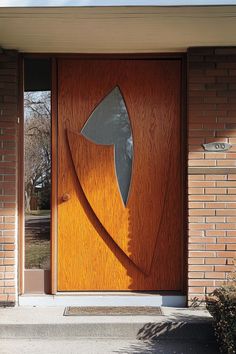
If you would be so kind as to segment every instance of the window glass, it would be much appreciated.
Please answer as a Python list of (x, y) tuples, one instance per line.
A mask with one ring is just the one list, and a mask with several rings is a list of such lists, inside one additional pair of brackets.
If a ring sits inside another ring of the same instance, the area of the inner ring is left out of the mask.
[[(43, 80), (43, 76), (47, 77), (45, 71), (45, 61), (43, 61), (43, 67), (40, 67), (40, 62), (38, 59), (35, 63), (30, 61), (25, 63), (25, 81), (24, 104), (24, 162), (25, 174), (24, 179), (25, 191), (25, 269), (50, 269), (50, 222), (51, 208), (50, 204), (51, 192), (51, 92), (48, 84), (49, 80)], [(41, 71), (42, 78), (38, 77)], [(36, 90), (38, 86), (41, 90)]]

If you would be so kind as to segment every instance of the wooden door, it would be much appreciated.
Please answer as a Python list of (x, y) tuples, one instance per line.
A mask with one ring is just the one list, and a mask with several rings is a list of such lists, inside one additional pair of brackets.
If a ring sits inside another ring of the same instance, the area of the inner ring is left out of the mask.
[[(180, 290), (182, 286), (182, 233), (181, 146), (180, 124), (181, 88), (181, 60), (96, 60), (60, 59), (58, 63), (58, 247), (58, 291), (149, 290)], [(112, 143), (108, 132), (116, 133), (114, 124), (106, 131), (106, 121), (115, 109), (112, 105), (115, 93), (120, 95), (132, 135), (133, 149), (129, 188), (126, 201), (122, 197), (114, 159), (119, 159), (117, 145)], [(104, 144), (91, 139), (83, 134), (90, 118), (95, 120), (92, 135), (106, 135)]]

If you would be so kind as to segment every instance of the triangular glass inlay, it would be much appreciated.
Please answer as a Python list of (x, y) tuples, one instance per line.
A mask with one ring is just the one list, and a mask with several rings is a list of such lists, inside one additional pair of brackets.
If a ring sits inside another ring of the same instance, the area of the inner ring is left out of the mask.
[(115, 154), (114, 158), (115, 162), (115, 169), (120, 192), (124, 205), (127, 204), (130, 186), (132, 171), (133, 149), (133, 140), (130, 121), (124, 99), (118, 86), (116, 86), (99, 104), (92, 113), (80, 133), (86, 138), (97, 144), (106, 145), (114, 145), (115, 149)]

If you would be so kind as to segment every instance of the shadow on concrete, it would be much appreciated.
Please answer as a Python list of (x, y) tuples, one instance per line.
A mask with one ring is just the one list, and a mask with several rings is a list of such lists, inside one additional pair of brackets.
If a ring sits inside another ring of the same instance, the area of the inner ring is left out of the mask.
[(137, 338), (139, 342), (120, 349), (113, 353), (132, 354), (156, 353), (165, 354), (219, 354), (219, 350), (215, 338), (211, 317), (207, 318), (204, 314), (200, 315), (197, 310), (187, 314), (181, 314), (181, 309), (178, 313), (169, 315), (169, 316), (167, 321), (145, 323), (140, 329), (137, 334)]
[(218, 354), (220, 353), (217, 346), (216, 342), (209, 342), (187, 341), (189, 342), (183, 341), (158, 341), (141, 341), (137, 344), (130, 344), (116, 351), (113, 351), (113, 353), (128, 354), (146, 354), (150, 353), (163, 354)]
[(148, 323), (143, 326), (139, 331), (137, 335), (137, 339), (142, 340), (159, 340), (163, 339), (178, 340), (185, 340), (186, 338), (189, 340), (214, 340), (214, 334), (213, 329), (209, 322), (196, 323), (189, 323), (184, 321), (178, 322), (169, 321), (169, 322), (152, 323)]

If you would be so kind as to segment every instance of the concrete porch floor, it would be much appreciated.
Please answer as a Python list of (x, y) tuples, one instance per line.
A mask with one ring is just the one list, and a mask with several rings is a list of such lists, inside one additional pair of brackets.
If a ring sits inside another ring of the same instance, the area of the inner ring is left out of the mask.
[(195, 354), (217, 354), (218, 350), (212, 330), (212, 320), (206, 309), (196, 310), (177, 308), (163, 308), (163, 316), (63, 316), (64, 307), (28, 307), (0, 308), (0, 336), (1, 344), (0, 353), (8, 354), (21, 353), (89, 353), (130, 353)]
[[(196, 309), (186, 308), (162, 307), (163, 316), (63, 316), (65, 307), (63, 306), (48, 307), (34, 306), (20, 306), (18, 307), (10, 307), (0, 308), (0, 326), (7, 325), (18, 325), (22, 324), (29, 325), (27, 324), (38, 325), (43, 324), (47, 325), (62, 324), (97, 324), (108, 324), (110, 323), (115, 324), (119, 323), (142, 324), (153, 322), (157, 323), (168, 322), (205, 323), (211, 323), (212, 319), (207, 310), (199, 308)], [(1, 331), (0, 336), (1, 338)]]

